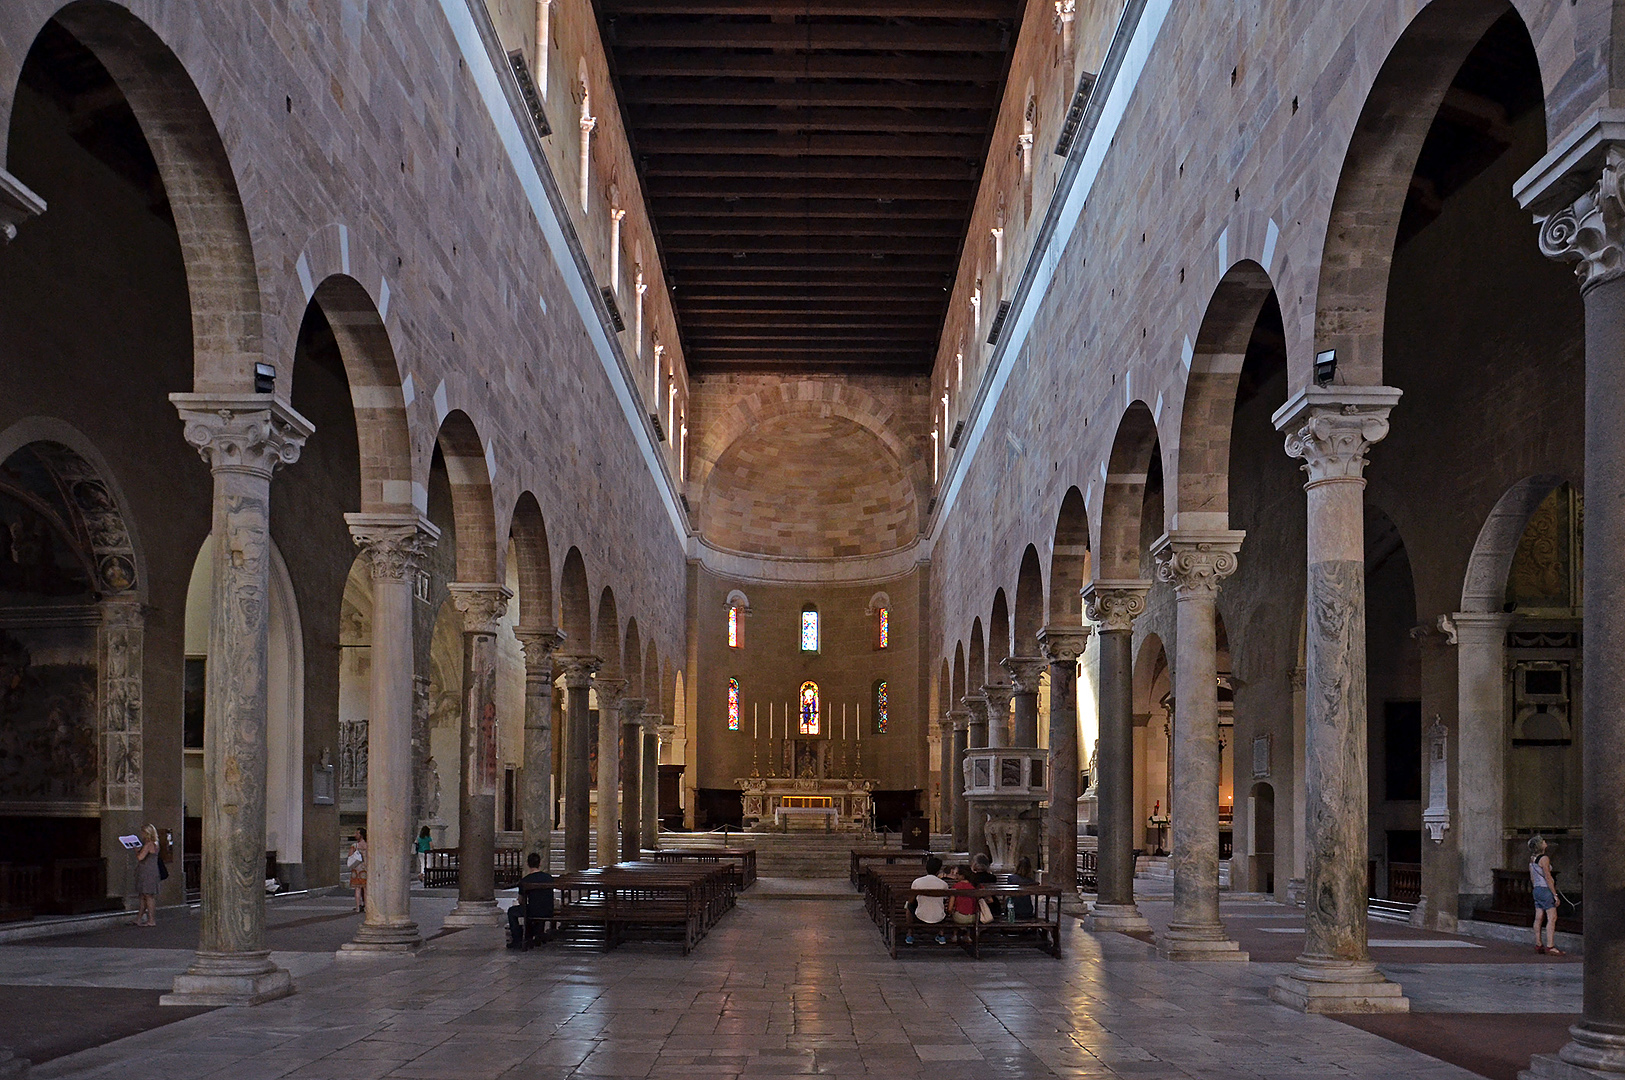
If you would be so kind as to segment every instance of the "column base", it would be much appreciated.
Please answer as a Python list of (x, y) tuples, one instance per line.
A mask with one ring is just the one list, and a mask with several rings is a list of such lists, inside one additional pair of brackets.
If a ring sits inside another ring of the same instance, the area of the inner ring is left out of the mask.
[(175, 978), (172, 991), (159, 997), (159, 1005), (196, 1006), (252, 1006), (291, 995), (295, 989), (290, 972), (275, 966), (270, 960), (268, 952), (249, 954), (208, 954), (200, 952), (189, 969)]
[(1410, 1004), (1399, 984), (1389, 981), (1368, 961), (1323, 961), (1300, 959), (1293, 972), (1278, 977), (1268, 993), (1271, 1000), (1301, 1012), (1321, 1014), (1357, 1013), (1405, 1013), (1410, 1011)]
[(1625, 1035), (1616, 1035), (1587, 1029), (1583, 1023), (1570, 1027), (1571, 1041), (1560, 1049), (1556, 1055), (1539, 1055), (1534, 1057), (1528, 1070), (1520, 1072), (1519, 1080), (1614, 1080), (1625, 1075)]
[(482, 901), (460, 900), (453, 910), (445, 918), (443, 925), (448, 928), (493, 927), (502, 925), (503, 920), (501, 911), (494, 900)]
[(407, 921), (400, 924), (364, 925), (358, 930), (356, 938), (341, 945), (335, 954), (338, 959), (353, 959), (384, 956), (414, 956), (423, 943), (416, 922)]
[(1249, 962), (1249, 954), (1241, 950), (1238, 942), (1229, 939), (1222, 925), (1206, 926), (1175, 926), (1157, 939), (1156, 945), (1159, 956), (1166, 960), (1188, 962)]
[(1153, 929), (1134, 904), (1103, 904), (1097, 901), (1088, 905), (1088, 913), (1083, 922), (1083, 929), (1094, 932), (1150, 933)]
[(1077, 893), (1064, 894), (1060, 902), (1061, 906), (1061, 911), (1065, 914), (1081, 917), (1087, 916), (1092, 907), (1091, 902), (1085, 900)]

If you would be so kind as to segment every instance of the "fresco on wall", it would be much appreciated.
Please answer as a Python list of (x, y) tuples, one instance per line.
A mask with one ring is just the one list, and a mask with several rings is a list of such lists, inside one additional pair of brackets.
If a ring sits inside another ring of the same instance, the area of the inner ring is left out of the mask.
[(45, 803), (95, 803), (99, 801), (97, 740), (94, 708), (96, 693), (95, 639), (90, 628), (64, 627), (38, 630), (29, 635), (37, 640), (26, 641), (21, 631), (0, 629), (0, 802)]

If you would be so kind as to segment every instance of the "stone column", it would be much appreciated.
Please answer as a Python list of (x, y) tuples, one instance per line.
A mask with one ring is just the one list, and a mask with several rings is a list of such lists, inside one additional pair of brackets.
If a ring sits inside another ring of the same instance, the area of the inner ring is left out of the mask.
[(499, 925), (499, 913), (495, 898), (495, 814), (498, 777), (496, 695), (497, 631), (513, 593), (503, 585), (482, 583), (450, 583), (453, 604), (464, 614), (463, 655), (463, 701), (458, 862), (459, 900), (454, 910), (446, 916), (444, 926), (456, 927)]
[[(962, 702), (969, 714), (967, 725), (967, 749), (984, 748), (988, 746), (989, 716), (989, 702), (986, 696), (980, 694), (963, 696)], [(973, 853), (988, 853), (988, 846), (985, 835), (985, 814), (962, 797), (961, 802), (965, 807), (966, 831), (964, 847), (958, 849)], [(965, 781), (964, 771), (968, 765), (962, 752), (960, 758), (961, 780)]]
[(422, 943), (410, 910), (410, 890), (413, 871), (412, 836), (414, 826), (412, 740), (415, 711), (414, 593), (416, 579), (426, 555), (438, 540), (439, 529), (416, 512), (393, 514), (346, 514), (351, 534), (369, 564), (372, 594), (367, 793), (368, 851), (366, 913), (354, 940), (341, 946), (340, 957), (409, 952)]
[(1506, 633), (1517, 616), (1508, 613), (1458, 612), (1451, 617), (1456, 633), (1458, 684), (1457, 792), (1456, 839), (1461, 858), (1460, 916), (1468, 918), (1475, 908), (1493, 898), (1493, 872), (1505, 859), (1504, 829), (1506, 650)]
[(658, 799), (659, 733), (662, 715), (654, 713), (644, 713), (641, 718), (640, 733), (642, 762), (641, 767), (641, 818), (640, 823), (641, 847), (653, 850), (658, 846)]
[(944, 783), (951, 787), (951, 816), (949, 830), (952, 835), (951, 846), (954, 851), (968, 851), (969, 845), (968, 805), (964, 796), (965, 782), (965, 757), (969, 744), (969, 730), (972, 714), (967, 707), (949, 712), (952, 725), (952, 743), (950, 767), (945, 774)]
[(1047, 664), (1043, 657), (1007, 657), (1000, 664), (1010, 676), (1010, 685), (1012, 713), (1010, 746), (1027, 748), (1038, 746), (1038, 701), (1040, 676)]
[(565, 806), (564, 817), (566, 871), (583, 870), (591, 865), (590, 751), (590, 692), (594, 676), (602, 662), (596, 656), (570, 655), (562, 658), (567, 695), (566, 740), (563, 757)]
[[(1049, 626), (1039, 631), (1038, 642), (1048, 661), (1050, 677), (1049, 742), (1050, 799), (1047, 817), (1047, 842), (1046, 865), (1050, 880), (1062, 886), (1063, 909), (1080, 906), (1077, 888), (1077, 812), (1079, 764), (1077, 698), (1077, 664), (1086, 647), (1090, 631), (1087, 627)], [(1020, 684), (1026, 679), (1012, 672), (1012, 678)], [(1036, 689), (1036, 675), (1031, 679)]]
[(641, 775), (643, 730), (642, 719), (646, 699), (627, 697), (619, 702), (620, 721), (619, 766), (622, 795), (621, 814), (620, 861), (636, 861), (641, 857), (642, 841), (642, 800), (643, 788)]
[(1228, 937), (1219, 917), (1218, 873), (1219, 851), (1218, 821), (1219, 761), (1216, 647), (1216, 602), (1220, 581), (1234, 572), (1243, 532), (1183, 530), (1160, 538), (1155, 548), (1160, 579), (1173, 583), (1177, 601), (1175, 654), (1173, 659), (1174, 693), (1181, 713), (1174, 734), (1173, 856), (1174, 909), (1169, 931), (1157, 942), (1160, 955), (1173, 960), (1247, 960), (1247, 955)]
[(1527, 1075), (1534, 1077), (1616, 1076), (1625, 1072), (1625, 799), (1625, 702), (1618, 690), (1625, 682), (1625, 581), (1617, 571), (1625, 556), (1625, 502), (1618, 497), (1625, 478), (1625, 372), (1620, 362), (1625, 353), (1625, 145), (1610, 138), (1618, 132), (1617, 121), (1593, 118), (1589, 129), (1564, 142), (1521, 180), (1515, 197), (1539, 214), (1541, 251), (1551, 257), (1575, 262), (1585, 309), (1586, 400), (1584, 485), (1586, 493), (1582, 715), (1584, 719), (1583, 776), (1585, 955), (1582, 1021), (1570, 1028), (1571, 1040), (1555, 1056), (1536, 1056)]
[(1305, 745), (1307, 810), (1305, 949), (1292, 973), (1279, 977), (1270, 994), (1275, 1001), (1309, 1012), (1408, 1012), (1408, 1000), (1374, 968), (1367, 949), (1368, 763), (1363, 488), (1366, 450), (1388, 434), (1388, 414), (1401, 393), (1393, 388), (1334, 386), (1302, 389), (1274, 415), (1277, 428), (1286, 432), (1286, 451), (1306, 461), (1308, 590), (1307, 600)]
[(953, 727), (951, 713), (946, 711), (936, 724), (939, 743), (938, 769), (939, 773), (939, 791), (938, 816), (934, 824), (934, 832), (952, 835), (953, 808), (952, 797), (954, 776), (953, 759)]
[(1011, 746), (1010, 735), (1010, 708), (1014, 695), (1013, 687), (1000, 683), (991, 683), (981, 687), (986, 701), (986, 747), (999, 748)]
[(1145, 611), (1150, 582), (1136, 581), (1093, 582), (1084, 589), (1086, 616), (1095, 624), (1100, 641), (1098, 694), (1100, 727), (1095, 784), (1098, 802), (1098, 892), (1085, 926), (1088, 930), (1150, 932), (1150, 926), (1136, 906), (1134, 895), (1136, 809), (1134, 805), (1134, 777), (1132, 651), (1132, 621)]
[(277, 468), (295, 462), (312, 429), (308, 421), (271, 394), (229, 395), (171, 394), (183, 422), (186, 441), (197, 449), (212, 469), (213, 592), (205, 702), (202, 895), (198, 950), (191, 965), (161, 1002), (182, 1005), (247, 1005), (281, 997), (294, 991), (290, 973), (273, 965), (265, 940), (264, 868), (267, 758), (267, 690), (270, 551), (270, 479)]
[(516, 631), (524, 651), (526, 669), (523, 760), (523, 783), (521, 796), (522, 848), (526, 854), (534, 851), (541, 854), (544, 868), (550, 869), (553, 813), (552, 778), (553, 741), (552, 712), (555, 671), (554, 653), (564, 640), (564, 635), (555, 629), (526, 629)]
[(595, 865), (610, 865), (619, 861), (619, 816), (620, 756), (618, 751), (621, 722), (618, 708), (627, 682), (621, 678), (608, 678), (600, 676), (594, 682), (598, 707), (597, 806)]

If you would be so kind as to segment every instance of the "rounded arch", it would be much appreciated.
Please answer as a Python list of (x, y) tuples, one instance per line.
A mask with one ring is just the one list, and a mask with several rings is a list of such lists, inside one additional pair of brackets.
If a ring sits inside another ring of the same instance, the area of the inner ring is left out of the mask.
[(952, 707), (950, 703), (951, 677), (949, 661), (945, 658), (941, 660), (939, 675), (936, 688), (937, 706), (935, 711), (938, 716)]
[(642, 644), (636, 617), (628, 617), (625, 633), (625, 645), (623, 655), (622, 670), (627, 681), (626, 692), (627, 696), (637, 698), (643, 696), (643, 665)]
[(1513, 560), (1531, 516), (1551, 492), (1565, 481), (1561, 476), (1537, 475), (1518, 481), (1505, 492), (1491, 510), (1477, 536), (1464, 577), (1460, 611), (1489, 613), (1502, 611)]
[(452, 410), (443, 421), (437, 438), (450, 486), (456, 545), (456, 570), (459, 580), (473, 584), (503, 581), (502, 565), (505, 548), (496, 543), (495, 511), (489, 468), (483, 442), (472, 420), (462, 410)]
[(532, 492), (526, 491), (520, 495), (513, 512), (510, 529), (519, 586), (519, 605), (518, 626), (527, 630), (544, 631), (555, 629), (551, 563), (545, 524), (538, 502)]
[(987, 669), (982, 620), (978, 615), (973, 621), (972, 625), (963, 695), (975, 695), (981, 693), (981, 688), (987, 681)]
[(1132, 675), (1134, 711), (1137, 715), (1148, 713), (1159, 703), (1154, 691), (1160, 681), (1171, 682), (1171, 673), (1168, 654), (1160, 636), (1155, 633), (1148, 633), (1141, 642), (1134, 662)]
[(608, 585), (601, 591), (595, 623), (594, 651), (602, 663), (600, 671), (605, 678), (623, 677), (620, 629), (615, 593)]
[(590, 652), (593, 643), (591, 594), (582, 555), (577, 548), (571, 546), (566, 553), (561, 574), (560, 592), (561, 610), (561, 628), (570, 643), (567, 647), (573, 652)]
[(1096, 580), (1127, 581), (1140, 579), (1141, 571), (1141, 528), (1148, 474), (1158, 443), (1156, 422), (1148, 406), (1138, 399), (1131, 404), (1120, 419), (1105, 469)]
[(1089, 540), (1089, 525), (1087, 507), (1081, 491), (1074, 485), (1067, 490), (1057, 515), (1052, 551), (1048, 613), (1048, 622), (1053, 625), (1077, 626), (1082, 624), (1083, 612), (1081, 591), (1091, 576)]
[(1043, 571), (1035, 545), (1029, 544), (1023, 554), (1018, 575), (1012, 633), (1012, 655), (1031, 657), (1039, 655), (1038, 633), (1044, 624), (1045, 606)]
[(662, 711), (663, 688), (661, 678), (659, 656), (656, 641), (650, 640), (646, 648), (643, 663), (643, 693), (646, 698), (645, 712), (657, 713)]
[(1170, 529), (1221, 530), (1229, 529), (1229, 456), (1237, 387), (1256, 324), (1273, 287), (1266, 269), (1254, 261), (1244, 259), (1228, 269), (1209, 301), (1193, 349), (1180, 417), (1176, 481), (1168, 487)]
[(987, 664), (984, 682), (988, 684), (1002, 684), (1007, 682), (1007, 675), (999, 663), (1011, 654), (1011, 625), (1008, 602), (1005, 591), (1001, 586), (995, 593), (988, 626), (987, 641)]
[(952, 681), (948, 706), (950, 710), (959, 708), (960, 699), (966, 695), (966, 666), (965, 647), (963, 641), (955, 642), (952, 672)]

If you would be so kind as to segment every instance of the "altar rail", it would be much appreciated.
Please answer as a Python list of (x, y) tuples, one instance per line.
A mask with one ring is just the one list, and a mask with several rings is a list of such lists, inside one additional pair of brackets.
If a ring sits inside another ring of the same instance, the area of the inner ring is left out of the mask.
[[(458, 885), (459, 847), (431, 849), (425, 858), (424, 887), (454, 887)], [(517, 849), (499, 849), (494, 852), (495, 882), (497, 888), (515, 888), (523, 874), (523, 853)]]

